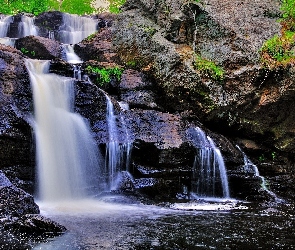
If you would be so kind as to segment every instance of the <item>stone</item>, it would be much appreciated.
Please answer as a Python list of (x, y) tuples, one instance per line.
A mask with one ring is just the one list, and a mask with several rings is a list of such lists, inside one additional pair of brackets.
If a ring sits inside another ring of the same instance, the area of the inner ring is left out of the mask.
[(61, 48), (59, 42), (58, 42), (54, 40), (42, 37), (36, 36), (26, 36), (26, 37), (18, 39), (15, 43), (15, 47), (20, 50), (21, 50), (23, 54), (31, 58), (36, 59), (45, 60), (49, 60), (57, 58), (61, 56)]

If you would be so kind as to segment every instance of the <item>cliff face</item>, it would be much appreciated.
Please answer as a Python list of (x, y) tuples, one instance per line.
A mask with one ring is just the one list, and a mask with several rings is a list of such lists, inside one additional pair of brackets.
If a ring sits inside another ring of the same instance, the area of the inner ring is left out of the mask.
[[(189, 110), (202, 122), (213, 131), (223, 134), (237, 143), (246, 151), (259, 166), (262, 173), (270, 176), (274, 181), (272, 188), (278, 188), (283, 181), (287, 185), (286, 189), (294, 190), (292, 183), (294, 176), (294, 162), (293, 158), (294, 146), (294, 118), (291, 110), (294, 105), (294, 67), (270, 71), (260, 65), (259, 50), (265, 41), (280, 32), (280, 24), (276, 21), (280, 16), (279, 1), (272, 0), (258, 1), (201, 1), (197, 3), (193, 1), (135, 1), (129, 0), (122, 8), (123, 12), (117, 17), (113, 30), (113, 43), (122, 62), (126, 64), (133, 63), (156, 81), (156, 87), (165, 93), (159, 104), (166, 110), (171, 112)], [(225, 71), (222, 79), (215, 79), (210, 72), (203, 71), (195, 66), (196, 55), (214, 62)]]
[[(117, 114), (121, 113), (125, 118), (125, 124), (130, 130), (135, 146), (132, 155), (134, 173), (139, 182), (148, 179), (157, 179), (156, 185), (141, 191), (159, 200), (176, 196), (190, 177), (196, 151), (188, 135), (188, 131), (197, 126), (202, 127), (221, 149), (226, 162), (233, 197), (252, 200), (263, 199), (264, 194), (260, 195), (260, 181), (253, 174), (243, 170), (243, 155), (234, 145), (238, 144), (258, 166), (261, 174), (267, 176), (273, 190), (292, 198), (294, 194), (293, 176), (294, 172), (292, 153), (294, 149), (293, 122), (292, 110), (293, 102), (293, 68), (269, 72), (261, 66), (258, 51), (264, 41), (280, 31), (280, 25), (275, 21), (280, 14), (278, 1), (213, 1), (159, 1), (129, 0), (122, 8), (122, 12), (117, 16), (106, 14), (96, 16), (100, 31), (74, 46), (76, 52), (85, 62), (81, 65), (82, 73), (87, 73), (86, 66), (99, 67), (118, 67), (124, 70), (121, 80), (114, 79), (102, 88), (112, 95)], [(2, 131), (1, 138), (7, 147), (1, 147), (1, 168), (15, 180), (21, 176), (27, 176), (28, 180), (33, 180), (34, 151), (29, 123), (32, 112), (32, 101), (27, 74), (23, 62), (24, 57), (18, 50), (2, 46), (1, 67), (2, 105), (1, 115), (5, 118), (1, 121)], [(105, 95), (93, 84), (83, 80), (76, 83), (76, 110), (89, 120), (96, 140), (104, 150), (108, 137), (105, 110), (106, 110)], [(51, 66), (52, 72), (68, 76), (73, 76), (72, 67), (60, 58), (59, 43), (29, 36), (18, 40), (18, 49), (25, 43), (33, 47), (42, 44), (46, 49), (38, 51), (37, 57), (53, 59)], [(47, 23), (48, 29), (39, 28), (44, 36), (48, 36), (49, 30), (58, 36), (58, 25), (61, 21), (61, 13), (57, 12), (43, 13), (35, 19), (37, 24)], [(197, 57), (222, 69), (223, 76), (214, 75), (209, 69), (204, 70), (196, 66)], [(130, 105), (130, 110), (121, 110), (117, 101), (123, 101)], [(96, 74), (88, 74), (93, 82), (98, 78)], [(16, 149), (18, 153), (17, 157), (12, 157)], [(52, 45), (57, 53), (52, 53)], [(49, 56), (44, 54), (50, 52)]]

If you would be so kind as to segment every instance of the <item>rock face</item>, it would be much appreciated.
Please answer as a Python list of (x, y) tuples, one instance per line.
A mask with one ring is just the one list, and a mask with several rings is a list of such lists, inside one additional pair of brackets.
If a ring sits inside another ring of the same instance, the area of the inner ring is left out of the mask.
[[(29, 77), (25, 67), (24, 58), (21, 52), (13, 48), (2, 45), (0, 45), (0, 70), (1, 74), (0, 81), (0, 114), (1, 118), (0, 123), (0, 168), (10, 173), (12, 178), (21, 185), (27, 186), (27, 190), (31, 192), (33, 191), (32, 181), (34, 180), (34, 144), (32, 134), (32, 129), (29, 123), (31, 116), (33, 107), (32, 104), (32, 96), (30, 86)], [(16, 177), (17, 173), (27, 173)]]

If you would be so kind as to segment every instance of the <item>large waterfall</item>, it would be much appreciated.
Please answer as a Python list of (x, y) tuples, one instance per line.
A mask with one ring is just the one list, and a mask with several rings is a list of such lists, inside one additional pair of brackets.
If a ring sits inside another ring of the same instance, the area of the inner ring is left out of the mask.
[(39, 198), (44, 201), (68, 200), (85, 197), (91, 194), (96, 193), (99, 186), (98, 180), (99, 176), (99, 152), (95, 143), (83, 118), (79, 115), (73, 112), (73, 96), (74, 92), (72, 79), (48, 73), (49, 65), (49, 61), (27, 60), (26, 65), (30, 75), (33, 92), (35, 111), (35, 127), (37, 151)]
[(197, 126), (192, 132), (191, 130), (191, 135), (193, 138), (193, 142), (198, 152), (195, 157), (193, 168), (192, 191), (194, 193), (199, 197), (216, 197), (229, 198), (229, 189), (226, 170), (223, 158), (220, 151), (216, 146), (212, 139), (208, 136)]

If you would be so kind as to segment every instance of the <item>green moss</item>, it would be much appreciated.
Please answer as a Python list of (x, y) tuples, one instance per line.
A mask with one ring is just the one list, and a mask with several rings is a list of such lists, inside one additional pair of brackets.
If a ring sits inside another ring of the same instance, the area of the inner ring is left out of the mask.
[(215, 62), (211, 61), (201, 57), (201, 56), (196, 55), (194, 65), (197, 70), (214, 80), (218, 81), (222, 81), (224, 78), (225, 72), (223, 68), (215, 64)]
[(86, 72), (89, 74), (95, 74), (96, 76), (96, 78), (95, 83), (101, 86), (105, 86), (106, 84), (110, 83), (112, 78), (114, 78), (118, 81), (120, 81), (122, 73), (123, 73), (123, 69), (118, 67), (103, 68), (93, 67), (89, 65), (89, 66), (86, 67)]

